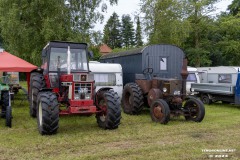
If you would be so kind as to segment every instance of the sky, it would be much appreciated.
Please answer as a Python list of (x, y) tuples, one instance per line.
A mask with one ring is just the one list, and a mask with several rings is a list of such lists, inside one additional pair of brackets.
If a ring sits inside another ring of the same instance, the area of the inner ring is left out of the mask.
[[(106, 23), (106, 22), (113, 13), (114, 11), (118, 14), (120, 21), (123, 14), (129, 14), (132, 18), (133, 21), (134, 16), (133, 16), (135, 12), (139, 11), (140, 9), (140, 5), (139, 7), (140, 1), (141, 0), (118, 0), (118, 5), (116, 5), (112, 6), (108, 5), (107, 13), (104, 13), (104, 17), (105, 16), (103, 24), (98, 24), (95, 26), (95, 30), (98, 30), (103, 31), (104, 26)], [(230, 3), (231, 5), (232, 0), (222, 0), (216, 5), (217, 11), (216, 13), (220, 13), (222, 11), (226, 11), (227, 8)]]

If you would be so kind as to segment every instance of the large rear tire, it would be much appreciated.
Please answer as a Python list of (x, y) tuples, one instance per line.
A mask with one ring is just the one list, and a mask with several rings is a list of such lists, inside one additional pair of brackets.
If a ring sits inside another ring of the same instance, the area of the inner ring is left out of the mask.
[(118, 128), (119, 124), (120, 124), (121, 114), (120, 99), (117, 93), (112, 90), (108, 90), (110, 91), (101, 91), (98, 93), (97, 94), (97, 108), (98, 110), (102, 110), (102, 112), (96, 114), (96, 118), (97, 120), (98, 126), (104, 129), (114, 129)]
[(58, 104), (57, 97), (55, 94), (49, 91), (45, 92), (41, 92), (38, 94), (37, 101), (37, 120), (39, 133), (42, 135), (51, 135), (56, 133), (58, 128), (59, 128), (59, 108)]
[(37, 96), (39, 92), (40, 89), (45, 87), (46, 86), (43, 75), (42, 74), (37, 72), (33, 72), (32, 74), (31, 72), (30, 83), (30, 95), (29, 93), (30, 105), (29, 107), (30, 111), (30, 116), (32, 117), (36, 117), (37, 109)]
[(162, 124), (167, 124), (169, 122), (170, 118), (170, 111), (169, 106), (165, 101), (161, 99), (158, 99), (156, 100), (151, 104), (150, 111), (151, 116), (152, 120), (152, 121), (161, 123)]
[(126, 114), (130, 114), (133, 115), (138, 114), (142, 111), (144, 102), (143, 95), (143, 94), (139, 86), (135, 83), (127, 83), (124, 87), (123, 91), (122, 100), (123, 106), (123, 110)]
[(186, 110), (185, 113), (186, 114), (185, 117), (186, 120), (191, 120), (197, 122), (201, 122), (203, 119), (205, 115), (205, 110), (204, 105), (199, 99), (195, 98), (190, 98), (192, 99), (188, 99), (184, 105), (184, 109)]

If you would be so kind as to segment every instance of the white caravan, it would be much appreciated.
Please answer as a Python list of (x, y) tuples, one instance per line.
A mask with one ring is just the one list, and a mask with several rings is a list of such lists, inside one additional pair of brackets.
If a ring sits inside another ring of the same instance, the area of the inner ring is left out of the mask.
[(123, 84), (122, 73), (122, 68), (120, 64), (106, 63), (102, 63), (95, 61), (90, 61), (89, 66), (90, 71), (91, 71), (90, 75), (93, 75), (95, 82), (96, 87), (96, 91), (97, 91), (101, 88), (105, 87), (109, 87), (113, 88), (114, 91), (117, 92), (120, 98), (122, 97)]

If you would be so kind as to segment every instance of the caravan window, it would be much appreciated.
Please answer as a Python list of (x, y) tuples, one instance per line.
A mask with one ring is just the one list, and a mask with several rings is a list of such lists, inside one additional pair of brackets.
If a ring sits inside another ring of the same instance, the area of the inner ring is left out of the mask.
[(94, 73), (93, 76), (94, 74), (94, 78), (96, 86), (115, 86), (116, 84), (116, 78), (115, 74), (111, 73)]
[(187, 78), (187, 82), (197, 82), (197, 78), (195, 74), (196, 73), (189, 73), (188, 77)]
[(232, 78), (231, 74), (219, 74), (218, 77), (218, 83), (232, 83)]

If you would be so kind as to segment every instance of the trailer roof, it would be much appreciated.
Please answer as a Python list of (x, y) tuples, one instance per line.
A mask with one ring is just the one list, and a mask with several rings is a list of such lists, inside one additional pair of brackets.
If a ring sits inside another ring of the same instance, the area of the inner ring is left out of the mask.
[(94, 73), (122, 73), (122, 68), (120, 64), (114, 63), (101, 63), (90, 61), (89, 66), (90, 71)]
[(239, 69), (240, 71), (240, 66), (217, 66), (215, 67), (199, 67), (196, 69), (200, 72), (207, 71), (209, 73), (237, 73), (238, 71)]
[(105, 59), (109, 58), (118, 57), (130, 55), (133, 55), (142, 53), (142, 51), (143, 51), (145, 47), (141, 47), (141, 48), (134, 49), (126, 51), (123, 51), (115, 53), (111, 53), (101, 56), (100, 60), (101, 59)]

